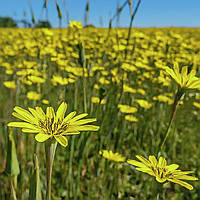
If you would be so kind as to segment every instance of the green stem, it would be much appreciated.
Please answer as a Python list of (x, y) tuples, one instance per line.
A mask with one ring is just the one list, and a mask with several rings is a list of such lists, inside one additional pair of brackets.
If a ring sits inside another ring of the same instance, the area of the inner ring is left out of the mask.
[(163, 152), (164, 145), (169, 135), (172, 124), (173, 121), (176, 113), (177, 108), (177, 104), (178, 105), (180, 100), (184, 93), (184, 90), (183, 89), (179, 87), (177, 92), (175, 98), (174, 102), (171, 116), (167, 129), (165, 133), (165, 137), (163, 141), (161, 146), (160, 151)]
[(45, 144), (46, 161), (46, 170), (47, 174), (46, 172), (47, 183), (46, 196), (46, 200), (51, 200), (51, 184), (52, 170), (54, 158), (57, 145), (57, 142), (47, 141)]

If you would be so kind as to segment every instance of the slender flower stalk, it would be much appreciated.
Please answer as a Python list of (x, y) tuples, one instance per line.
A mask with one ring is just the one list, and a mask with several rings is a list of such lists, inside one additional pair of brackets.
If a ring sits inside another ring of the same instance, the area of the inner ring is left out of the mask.
[(172, 111), (169, 123), (165, 133), (165, 137), (162, 143), (160, 149), (162, 153), (164, 146), (164, 145), (169, 135), (172, 124), (173, 121), (176, 113), (177, 107), (179, 103), (181, 98), (184, 94), (184, 90), (179, 87), (174, 100)]
[(45, 147), (46, 161), (46, 168), (47, 172), (46, 175), (47, 185), (46, 196), (46, 200), (51, 200), (51, 183), (52, 171), (54, 158), (57, 145), (57, 141), (51, 142), (53, 141), (49, 141), (45, 143)]

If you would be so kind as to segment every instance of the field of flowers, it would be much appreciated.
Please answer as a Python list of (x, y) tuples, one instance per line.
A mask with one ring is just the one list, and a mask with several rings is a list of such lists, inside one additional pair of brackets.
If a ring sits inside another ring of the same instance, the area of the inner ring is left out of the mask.
[[(149, 199), (192, 200), (200, 199), (200, 191), (199, 182), (196, 178), (200, 178), (200, 105), (200, 82), (199, 78), (200, 66), (200, 29), (186, 28), (134, 28), (128, 38), (128, 29), (81, 28), (78, 24), (73, 25), (69, 29), (0, 29), (0, 196), (0, 200), (15, 199), (44, 199), (48, 190), (46, 176), (48, 169), (47, 146), (58, 142), (53, 165), (51, 185), (51, 195), (45, 199), (59, 200), (63, 199), (114, 200), (118, 199), (143, 200)], [(65, 127), (60, 121), (69, 119), (64, 118), (65, 112), (70, 120)], [(45, 132), (49, 127), (53, 129), (51, 134)], [(38, 132), (38, 127), (43, 131), (41, 135), (33, 133)], [(55, 114), (50, 106), (59, 111)], [(178, 167), (187, 173), (177, 170)], [(65, 136), (59, 133), (65, 131)], [(74, 125), (70, 130), (70, 124)]]

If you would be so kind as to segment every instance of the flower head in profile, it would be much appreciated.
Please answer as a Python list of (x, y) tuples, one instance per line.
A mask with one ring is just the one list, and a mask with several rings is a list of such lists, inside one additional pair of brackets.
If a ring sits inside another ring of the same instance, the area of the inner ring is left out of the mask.
[(196, 69), (193, 68), (188, 74), (188, 68), (189, 67), (185, 66), (180, 70), (178, 64), (179, 63), (175, 63), (173, 69), (172, 69), (168, 67), (165, 68), (166, 72), (178, 83), (181, 88), (198, 89), (200, 89), (200, 79), (194, 75), (196, 75)]
[(113, 153), (110, 149), (109, 151), (107, 150), (100, 150), (99, 153), (101, 155), (105, 158), (112, 161), (119, 162), (124, 162), (125, 161), (125, 157), (124, 157), (118, 153)]
[(134, 160), (127, 160), (127, 163), (132, 164), (130, 165), (136, 166), (136, 170), (141, 171), (148, 174), (152, 176), (155, 176), (157, 181), (161, 183), (168, 181), (179, 184), (180, 185), (190, 190), (194, 189), (193, 188), (193, 186), (182, 180), (199, 180), (195, 177), (194, 177), (187, 175), (194, 172), (192, 171), (184, 171), (178, 170), (179, 165), (175, 164), (167, 165), (166, 159), (162, 157), (161, 156), (157, 162), (157, 160), (154, 155), (149, 156), (149, 160), (141, 156), (138, 155), (136, 156), (141, 162)]
[(65, 118), (65, 113), (67, 109), (67, 105), (64, 101), (59, 107), (55, 114), (53, 107), (47, 107), (45, 115), (41, 107), (32, 108), (28, 108), (28, 111), (18, 106), (15, 106), (14, 111), (12, 115), (24, 121), (25, 122), (12, 122), (8, 123), (8, 126), (22, 128), (22, 132), (31, 133), (36, 134), (35, 139), (39, 142), (43, 142), (50, 138), (55, 138), (61, 145), (65, 147), (68, 145), (68, 141), (66, 137), (68, 135), (78, 134), (82, 131), (97, 131), (100, 127), (93, 125), (84, 125), (97, 120), (95, 118), (91, 119), (81, 119), (88, 115), (87, 113), (80, 114), (76, 116), (76, 111), (69, 113)]

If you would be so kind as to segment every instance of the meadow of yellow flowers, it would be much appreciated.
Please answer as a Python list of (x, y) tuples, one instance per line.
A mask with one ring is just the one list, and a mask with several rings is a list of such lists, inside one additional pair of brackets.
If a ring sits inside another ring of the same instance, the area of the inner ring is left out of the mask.
[[(134, 28), (128, 39), (128, 29), (118, 28), (111, 29), (101, 28), (82, 28), (81, 24), (71, 24), (69, 29), (0, 29), (0, 179), (0, 199), (45, 199), (46, 192), (46, 161), (44, 144), (55, 138), (61, 145), (57, 146), (56, 155), (54, 159), (51, 186), (51, 198), (56, 200), (61, 199), (103, 199), (107, 200), (116, 199), (126, 200), (167, 199), (177, 200), (182, 199), (194, 200), (200, 199), (199, 181), (200, 171), (200, 83), (199, 79), (200, 65), (200, 29), (194, 28)], [(45, 135), (36, 136), (32, 134), (42, 130)], [(26, 122), (13, 122), (15, 117)], [(71, 113), (64, 118), (65, 111)], [(60, 136), (60, 132), (65, 132), (64, 136)], [(141, 162), (134, 160), (136, 156)], [(84, 124), (94, 122), (88, 126)], [(193, 172), (192, 176), (186, 175)], [(42, 111), (47, 109), (46, 114)], [(13, 108), (15, 112), (12, 117)], [(147, 173), (143, 174), (137, 170)]]

